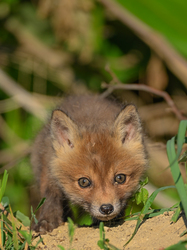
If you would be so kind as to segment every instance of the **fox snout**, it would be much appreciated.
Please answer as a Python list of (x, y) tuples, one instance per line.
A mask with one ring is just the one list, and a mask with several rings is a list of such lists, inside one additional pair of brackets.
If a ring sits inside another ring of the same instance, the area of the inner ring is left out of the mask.
[(124, 211), (125, 205), (127, 203), (122, 204), (121, 202), (117, 202), (117, 201), (113, 203), (112, 202), (104, 203), (100, 205), (98, 204), (91, 204), (90, 208), (88, 212), (93, 216), (93, 218), (103, 221), (107, 221), (112, 219), (119, 215), (120, 214), (123, 209)]
[(90, 213), (93, 217), (94, 218), (97, 220), (104, 221), (108, 221), (116, 217), (119, 213), (119, 208), (118, 206), (118, 210), (116, 206), (111, 204), (112, 203), (105, 203), (103, 204), (99, 207), (100, 206), (91, 206), (91, 210)]
[(99, 210), (101, 214), (107, 215), (111, 214), (114, 210), (114, 208), (112, 204), (104, 204), (102, 205), (101, 205)]

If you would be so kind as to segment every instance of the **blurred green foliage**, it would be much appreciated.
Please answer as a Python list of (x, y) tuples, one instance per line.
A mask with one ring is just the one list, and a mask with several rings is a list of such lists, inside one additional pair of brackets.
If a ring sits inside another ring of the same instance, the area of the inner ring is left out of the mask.
[[(104, 66), (109, 65), (121, 82), (138, 83), (146, 79), (146, 72), (151, 56), (151, 49), (143, 42), (129, 29), (111, 15), (99, 2), (92, 0), (72, 1), (72, 10), (67, 4), (69, 0), (50, 1), (12, 0), (1, 0), (0, 5), (0, 67), (23, 88), (38, 98), (46, 109), (51, 110), (57, 100), (51, 101), (50, 97), (57, 97), (72, 93), (78, 94), (91, 92), (102, 93), (101, 82), (109, 82), (111, 78)], [(0, 101), (10, 100), (6, 105), (0, 105), (0, 111), (4, 120), (9, 128), (1, 127), (1, 136), (0, 151), (6, 159), (0, 161), (1, 167), (9, 168), (9, 177), (6, 194), (10, 198), (13, 209), (28, 214), (30, 210), (30, 199), (33, 195), (29, 187), (34, 183), (28, 154), (22, 155), (24, 148), (19, 146), (24, 142), (26, 147), (31, 144), (43, 123), (32, 114), (27, 112), (24, 108), (11, 104), (11, 95), (2, 89), (0, 84)], [(180, 53), (187, 57), (187, 32), (186, 28), (187, 18), (186, 14), (187, 4), (184, 0), (160, 1), (136, 0), (126, 1), (116, 0), (128, 9), (135, 15), (154, 29), (163, 34)], [(171, 79), (184, 89), (181, 82), (174, 78), (171, 72), (169, 72), (169, 84)], [(148, 104), (154, 102), (154, 98), (141, 98), (142, 104)], [(175, 91), (176, 86), (167, 89), (170, 94)], [(132, 93), (138, 96), (139, 92), (136, 91)], [(63, 2), (65, 7), (61, 3)]]
[(140, 19), (146, 23), (155, 30), (164, 35), (175, 48), (182, 54), (187, 58), (187, 49), (186, 45), (187, 39), (187, 17), (186, 13), (187, 7), (187, 2), (184, 0), (175, 1), (177, 0), (164, 0), (166, 1), (159, 0), (155, 1), (143, 0), (135, 0), (129, 1), (117, 0), (120, 4), (127, 8), (131, 12)]

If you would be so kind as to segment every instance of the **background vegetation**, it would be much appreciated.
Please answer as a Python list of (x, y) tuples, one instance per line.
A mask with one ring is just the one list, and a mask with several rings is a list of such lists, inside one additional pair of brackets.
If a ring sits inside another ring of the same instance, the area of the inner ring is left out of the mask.
[[(133, 0), (129, 1), (119, 0), (77, 0), (38, 0), (1, 0), (0, 5), (0, 141), (0, 170), (1, 174), (8, 168), (9, 176), (6, 194), (10, 199), (14, 211), (19, 209), (24, 213), (29, 214), (30, 206), (35, 196), (32, 172), (29, 159), (33, 141), (38, 131), (49, 116), (46, 110), (51, 110), (60, 99), (69, 94), (102, 93), (106, 95), (112, 95), (122, 101), (135, 103), (139, 108), (147, 136), (147, 146), (150, 157), (150, 169), (148, 173), (150, 181), (148, 188), (151, 191), (160, 186), (173, 184), (172, 178), (169, 170), (165, 144), (167, 140), (177, 133), (179, 123), (181, 119), (186, 119), (187, 107), (186, 95), (187, 91), (187, 4), (186, 0)], [(164, 206), (171, 206), (177, 197), (172, 190), (172, 197), (165, 198), (165, 194), (158, 196), (157, 204)], [(185, 172), (184, 163), (181, 163), (181, 172)], [(126, 90), (122, 90), (121, 83)], [(145, 84), (142, 91), (141, 84)], [(107, 93), (103, 87), (108, 88)]]

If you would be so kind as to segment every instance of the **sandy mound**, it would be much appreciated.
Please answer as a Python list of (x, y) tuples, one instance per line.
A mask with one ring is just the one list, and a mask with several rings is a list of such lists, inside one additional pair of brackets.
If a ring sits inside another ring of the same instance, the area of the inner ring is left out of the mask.
[[(174, 224), (170, 222), (173, 212), (167, 213), (166, 211), (164, 214), (147, 220), (141, 225), (137, 233), (131, 242), (124, 248), (123, 246), (131, 236), (134, 230), (136, 225), (136, 221), (128, 221), (114, 227), (105, 227), (105, 233), (111, 244), (112, 244), (120, 249), (136, 250), (142, 250), (163, 249), (182, 240), (186, 239), (186, 236), (180, 237), (180, 234), (186, 229), (184, 221), (182, 217)], [(79, 250), (85, 249), (88, 250), (96, 249), (100, 249), (97, 245), (100, 236), (99, 232), (99, 228), (87, 227), (78, 227), (75, 231), (72, 249)], [(54, 250), (59, 249), (56, 245), (61, 245), (67, 249), (69, 248), (68, 225), (66, 222), (65, 224), (56, 229), (51, 233), (42, 236), (43, 240), (43, 245), (41, 242), (38, 249), (46, 249), (44, 250), (52, 249)], [(39, 237), (35, 239), (36, 242), (39, 238)]]

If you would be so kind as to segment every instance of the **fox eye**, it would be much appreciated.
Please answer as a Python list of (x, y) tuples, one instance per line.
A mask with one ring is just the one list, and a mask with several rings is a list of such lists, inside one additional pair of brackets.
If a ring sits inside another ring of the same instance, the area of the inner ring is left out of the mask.
[(84, 178), (80, 178), (78, 181), (79, 186), (82, 188), (86, 188), (90, 186), (91, 185), (91, 181), (89, 179), (82, 177)]
[(122, 174), (117, 174), (119, 175), (116, 175), (114, 179), (115, 183), (122, 184), (126, 181), (126, 175)]

